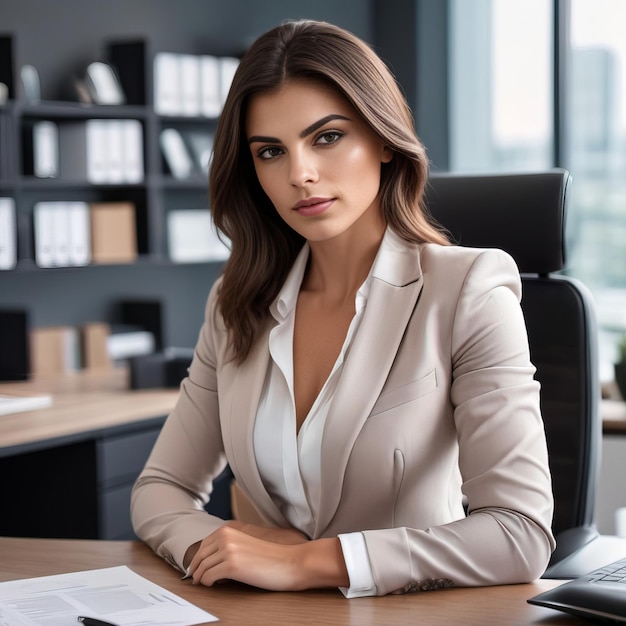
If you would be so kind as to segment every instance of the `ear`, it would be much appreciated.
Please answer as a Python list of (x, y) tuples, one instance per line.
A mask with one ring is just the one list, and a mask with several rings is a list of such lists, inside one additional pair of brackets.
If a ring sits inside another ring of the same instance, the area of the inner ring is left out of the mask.
[(387, 146), (383, 146), (383, 151), (381, 159), (382, 164), (383, 163), (388, 163), (393, 159), (394, 151), (390, 148)]

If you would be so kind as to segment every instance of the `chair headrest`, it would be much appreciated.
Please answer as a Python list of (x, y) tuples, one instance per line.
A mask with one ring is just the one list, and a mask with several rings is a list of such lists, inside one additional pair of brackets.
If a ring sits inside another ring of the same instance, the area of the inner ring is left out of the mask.
[(514, 258), (521, 273), (547, 274), (565, 268), (565, 223), (566, 193), (570, 178), (569, 172), (563, 169), (554, 169), (545, 172), (531, 173), (464, 175), (432, 173), (426, 186), (426, 203), (434, 219), (450, 232), (455, 243), (466, 246), (503, 249)]

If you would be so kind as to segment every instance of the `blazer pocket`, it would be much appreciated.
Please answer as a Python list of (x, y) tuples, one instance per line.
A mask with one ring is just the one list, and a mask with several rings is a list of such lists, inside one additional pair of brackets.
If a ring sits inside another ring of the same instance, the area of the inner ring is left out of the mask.
[(428, 394), (437, 388), (437, 383), (436, 370), (433, 370), (425, 376), (400, 387), (395, 388), (383, 393), (379, 398), (373, 407), (369, 417), (372, 417), (388, 410), (409, 402)]

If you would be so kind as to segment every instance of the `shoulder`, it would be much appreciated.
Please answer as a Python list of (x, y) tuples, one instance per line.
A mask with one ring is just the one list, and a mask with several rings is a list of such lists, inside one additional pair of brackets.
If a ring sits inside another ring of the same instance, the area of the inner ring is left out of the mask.
[(493, 248), (478, 248), (455, 245), (446, 246), (435, 244), (424, 244), (421, 251), (421, 263), (425, 283), (429, 278), (439, 281), (444, 279), (447, 283), (457, 281), (465, 286), (472, 285), (482, 285), (482, 289), (486, 290), (498, 286), (507, 286), (517, 294), (521, 294), (521, 280), (518, 267), (511, 255), (501, 249)]
[(496, 248), (479, 248), (456, 245), (422, 244), (421, 249), (421, 260), (423, 266), (434, 270), (455, 267), (459, 269), (463, 267), (470, 268), (477, 263), (481, 266), (487, 266), (502, 267), (519, 275), (518, 268), (513, 258), (506, 251)]

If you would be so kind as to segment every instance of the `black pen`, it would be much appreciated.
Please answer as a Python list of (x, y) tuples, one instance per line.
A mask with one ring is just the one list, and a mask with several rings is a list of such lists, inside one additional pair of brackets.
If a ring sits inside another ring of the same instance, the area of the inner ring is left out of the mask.
[(87, 626), (116, 626), (114, 623), (109, 622), (94, 618), (82, 616), (80, 616), (76, 619), (81, 622)]

